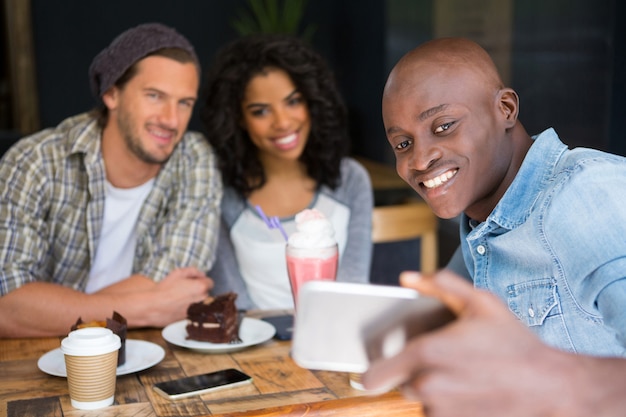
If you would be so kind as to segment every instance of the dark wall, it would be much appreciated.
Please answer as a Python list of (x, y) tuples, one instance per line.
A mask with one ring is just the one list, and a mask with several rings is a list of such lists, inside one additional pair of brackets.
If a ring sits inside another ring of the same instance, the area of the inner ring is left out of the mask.
[(90, 109), (96, 103), (90, 92), (87, 71), (93, 57), (123, 31), (141, 23), (156, 21), (172, 26), (189, 38), (196, 48), (201, 64), (205, 66), (218, 46), (235, 36), (229, 25), (229, 17), (235, 14), (236, 1), (210, 1), (118, 0), (96, 1), (70, 0), (32, 0), (33, 26), (40, 105), (41, 125), (45, 127), (55, 125), (65, 117)]
[(609, 120), (613, 71), (612, 65), (615, 48), (613, 28), (616, 22), (613, 10), (616, 0), (600, 0), (595, 2), (566, 0), (526, 0), (515, 2), (512, 65), (512, 85), (520, 95), (521, 109), (520, 117), (530, 134), (536, 134), (548, 127), (554, 127), (563, 141), (571, 147), (585, 146), (610, 151)]
[[(215, 1), (211, 0), (118, 0), (96, 1), (72, 0), (31, 0), (32, 4), (38, 90), (40, 98), (41, 126), (46, 127), (56, 125), (64, 118), (90, 109), (95, 103), (89, 91), (87, 71), (93, 57), (117, 35), (126, 29), (141, 23), (156, 21), (172, 26), (185, 35), (194, 45), (204, 68), (211, 64), (214, 54), (219, 47), (238, 36), (229, 22), (237, 15), (238, 9), (246, 6), (246, 0)], [(334, 70), (350, 112), (354, 153), (375, 158), (381, 143), (382, 123), (380, 119), (379, 100), (385, 76), (382, 63), (384, 31), (384, 2), (373, 0), (317, 0), (308, 2), (303, 26), (310, 23), (318, 27), (312, 39), (313, 46), (327, 58)], [(201, 125), (196, 115), (189, 126), (200, 131)]]
[(381, 116), (380, 101), (386, 77), (385, 64), (383, 59), (385, 44), (385, 16), (386, 12), (385, 1), (375, 0), (322, 0), (314, 0), (315, 10), (323, 4), (324, 10), (331, 11), (328, 30), (321, 31), (316, 39), (321, 50), (330, 51), (330, 59), (349, 109), (353, 153), (375, 160), (380, 160), (383, 149), (388, 147), (385, 137)]
[[(617, 0), (516, 0), (512, 2), (511, 37), (511, 85), (519, 93), (521, 104), (520, 119), (530, 134), (536, 134), (549, 127), (554, 127), (563, 141), (571, 147), (585, 146), (626, 155), (626, 128), (623, 122), (626, 112), (626, 67), (626, 26), (622, 23), (626, 15), (625, 2)], [(389, 25), (387, 29), (387, 60), (390, 68), (407, 51), (432, 37), (434, 32), (433, 11), (434, 0), (396, 0), (388, 3), (393, 12), (389, 14)]]
[[(612, 26), (613, 34), (612, 38), (613, 56), (612, 88), (610, 94), (610, 98), (611, 106), (609, 118), (609, 132), (610, 140), (609, 149), (613, 152), (626, 156), (626, 125), (624, 122), (626, 119), (626, 41), (626, 25), (622, 24), (626, 16), (626, 2), (620, 1), (614, 3), (612, 13), (612, 19), (614, 23)], [(614, 24), (619, 20), (620, 24)]]
[[(513, 2), (512, 85), (521, 96), (521, 119), (531, 134), (553, 125), (569, 146), (584, 145), (626, 155), (626, 128), (623, 122), (626, 111), (626, 25), (617, 24), (626, 18), (626, 3), (616, 0), (599, 0), (592, 2), (584, 0), (518, 0)], [(89, 109), (95, 103), (89, 92), (87, 70), (92, 58), (118, 34), (129, 27), (148, 21), (159, 21), (175, 27), (193, 42), (204, 67), (209, 66), (218, 47), (238, 36), (229, 24), (247, 0), (216, 1), (212, 0), (118, 0), (96, 1), (72, 0), (31, 0), (42, 127), (53, 126), (66, 117)], [(311, 42), (328, 60), (334, 70), (349, 110), (354, 154), (392, 164), (393, 157), (385, 139), (380, 112), (380, 98), (388, 71), (402, 54), (433, 36), (433, 0), (309, 0), (303, 25), (311, 23), (318, 27)], [(195, 116), (190, 124), (192, 129), (202, 129)]]

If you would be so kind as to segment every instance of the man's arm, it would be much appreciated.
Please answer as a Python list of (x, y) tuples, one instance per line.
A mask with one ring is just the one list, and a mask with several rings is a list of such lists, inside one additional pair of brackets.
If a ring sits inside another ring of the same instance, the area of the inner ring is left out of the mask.
[(191, 303), (200, 301), (205, 298), (213, 283), (200, 271), (194, 268), (182, 268), (172, 272), (165, 279), (158, 283), (144, 276), (135, 275), (93, 294), (86, 294), (57, 284), (38, 282), (26, 284), (0, 298), (0, 337), (22, 337), (53, 336), (66, 334), (79, 317), (86, 321), (93, 320), (102, 320), (112, 315), (113, 311), (117, 311), (127, 319), (129, 327), (161, 327), (178, 320), (185, 318), (187, 308)]
[(547, 346), (518, 321), (494, 295), (477, 290), (450, 271), (445, 270), (429, 277), (410, 272), (403, 273), (401, 279), (402, 285), (414, 288), (422, 293), (437, 297), (447, 304), (458, 316), (457, 320), (443, 328), (411, 340), (399, 355), (373, 364), (362, 379), (367, 388), (387, 387), (401, 385), (408, 397), (421, 400), (429, 414), (441, 417), (472, 416), (490, 417), (555, 416), (623, 416), (626, 404), (626, 358), (603, 358), (571, 354)]

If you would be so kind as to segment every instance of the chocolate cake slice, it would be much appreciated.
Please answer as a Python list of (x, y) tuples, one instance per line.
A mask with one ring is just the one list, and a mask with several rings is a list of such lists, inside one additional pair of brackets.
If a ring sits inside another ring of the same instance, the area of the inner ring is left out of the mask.
[(231, 292), (214, 297), (210, 297), (201, 302), (191, 304), (188, 308), (187, 313), (188, 323), (186, 327), (188, 339), (214, 343), (231, 343), (237, 341), (239, 331), (238, 314), (235, 302), (238, 294)]

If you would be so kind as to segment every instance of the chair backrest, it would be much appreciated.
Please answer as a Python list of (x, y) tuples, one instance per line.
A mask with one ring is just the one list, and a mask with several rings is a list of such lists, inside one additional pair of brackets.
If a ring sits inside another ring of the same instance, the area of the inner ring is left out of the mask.
[(411, 202), (402, 204), (373, 207), (372, 239), (373, 243), (383, 243), (420, 238), (420, 268), (422, 272), (431, 273), (437, 269), (438, 258), (437, 239), (438, 219), (427, 204), (423, 202)]

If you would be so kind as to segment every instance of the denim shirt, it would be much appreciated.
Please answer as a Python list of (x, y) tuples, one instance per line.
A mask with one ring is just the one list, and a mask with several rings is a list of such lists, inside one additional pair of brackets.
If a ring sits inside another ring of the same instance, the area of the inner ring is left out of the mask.
[(626, 356), (626, 158), (594, 150), (581, 148), (570, 150), (561, 142), (553, 129), (548, 129), (536, 137), (514, 181), (485, 222), (479, 223), (463, 215), (460, 229), (463, 258), (476, 287), (488, 290), (498, 295), (518, 318), (548, 344), (567, 351), (602, 356)]

